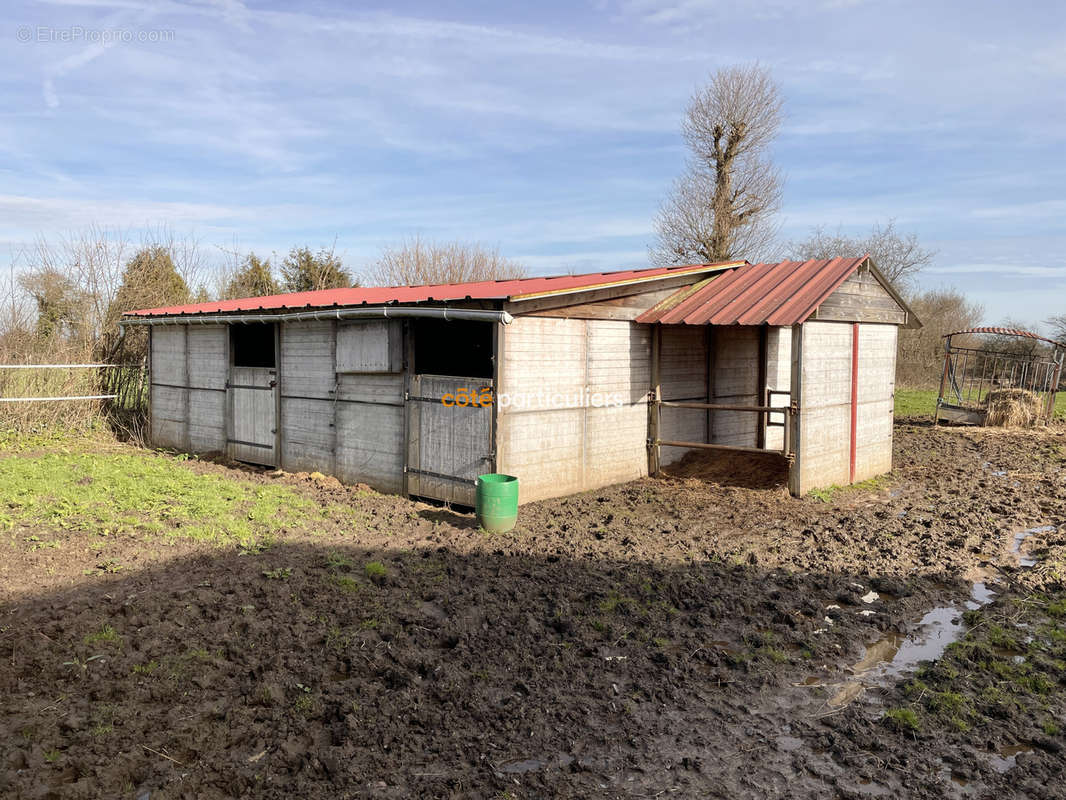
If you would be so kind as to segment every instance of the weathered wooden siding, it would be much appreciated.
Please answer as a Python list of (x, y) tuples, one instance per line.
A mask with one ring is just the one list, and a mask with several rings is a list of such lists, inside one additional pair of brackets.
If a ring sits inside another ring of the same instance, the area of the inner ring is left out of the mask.
[[(707, 402), (708, 385), (707, 380), (708, 362), (707, 329), (703, 326), (662, 326), (660, 357), (660, 380), (662, 399), (669, 401)], [(706, 410), (662, 408), (660, 438), (666, 440), (693, 442), (707, 442), (708, 415)], [(665, 446), (660, 448), (660, 464), (667, 465), (682, 458), (691, 449)]]
[(587, 323), (588, 369), (587, 378), (590, 397), (593, 401), (584, 411), (584, 454), (583, 487), (587, 489), (633, 480), (647, 474), (647, 400), (650, 383), (650, 331), (633, 323), (592, 320)]
[(352, 372), (361, 373), (392, 373), (402, 371), (402, 321), (390, 319), (338, 324), (337, 333), (337, 344), (336, 371), (340, 373)]
[(188, 326), (187, 336), (190, 392), (188, 425), (189, 447), (193, 452), (226, 452), (226, 386), (228, 374), (228, 327), (223, 325), (198, 326)]
[(399, 493), (403, 491), (404, 442), (404, 378), (403, 374), (381, 375), (342, 374), (338, 376), (336, 477), (347, 483), (364, 483), (380, 491)]
[(892, 467), (892, 448), (896, 349), (898, 329), (895, 325), (875, 324), (859, 324), (859, 360), (857, 396), (856, 482), (889, 472)]
[(157, 446), (181, 449), (188, 447), (187, 430), (189, 393), (186, 366), (186, 326), (158, 326), (151, 332), (151, 441)]
[[(499, 471), (519, 476), (521, 503), (571, 493), (633, 479), (647, 473), (647, 394), (650, 377), (650, 336), (648, 327), (622, 320), (590, 320), (525, 316), (502, 328), (497, 442)], [(586, 407), (594, 394), (607, 405), (600, 408)]]
[(817, 309), (813, 319), (822, 320), (901, 324), (907, 323), (907, 313), (896, 301), (869, 270), (863, 268), (849, 276)]
[[(733, 405), (760, 405), (762, 400), (758, 384), (759, 370), (759, 330), (755, 327), (717, 327), (714, 332), (715, 353), (712, 379), (713, 403)], [(757, 445), (758, 415), (752, 412), (740, 411), (714, 411), (712, 415), (712, 442), (717, 444), (753, 447)]]
[(852, 326), (847, 323), (823, 322), (807, 322), (798, 328), (799, 348), (794, 348), (793, 357), (799, 360), (794, 376), (793, 395), (798, 396), (801, 409), (798, 422), (797, 459), (793, 469), (792, 488), (794, 494), (804, 494), (815, 488), (848, 484), (850, 477), (850, 415), (851, 391)]
[(634, 320), (640, 315), (662, 301), (676, 293), (676, 288), (653, 291), (594, 302), (562, 307), (562, 308), (538, 311), (537, 316), (591, 319)]
[(519, 317), (502, 328), (503, 353), (499, 369), (499, 396), (497, 443), (498, 470), (519, 477), (520, 503), (580, 491), (584, 485), (582, 468), (585, 416), (583, 409), (565, 408), (564, 397), (578, 397), (584, 388), (587, 365), (587, 329), (585, 320), (560, 318)]
[(413, 495), (430, 497), (458, 504), (473, 506), (475, 499), (475, 480), (478, 475), (492, 470), (492, 423), (494, 412), (492, 406), (466, 405), (446, 405), (441, 401), (448, 395), (466, 394), (481, 396), (481, 388), (491, 388), (491, 381), (476, 378), (427, 375), (413, 375), (410, 380), (410, 400), (408, 406), (408, 492)]
[(333, 472), (336, 438), (334, 424), (336, 382), (335, 355), (335, 340), (336, 323), (327, 320), (283, 324), (280, 335), (280, 350), (279, 357), (281, 400), (281, 467), (290, 471), (312, 471)]
[(228, 453), (234, 459), (258, 464), (277, 466), (276, 435), (277, 392), (275, 369), (260, 367), (234, 367), (230, 369), (230, 386), (228, 400), (231, 417)]

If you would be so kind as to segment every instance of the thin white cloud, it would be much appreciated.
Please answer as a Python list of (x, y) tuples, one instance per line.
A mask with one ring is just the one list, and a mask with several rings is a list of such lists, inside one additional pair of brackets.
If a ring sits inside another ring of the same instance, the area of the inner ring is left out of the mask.
[(937, 265), (927, 267), (924, 271), (930, 274), (949, 275), (967, 275), (994, 274), (1006, 277), (1011, 276), (1053, 279), (1066, 279), (1066, 264), (1055, 266), (1008, 263), (961, 263), (959, 264)]
[(1007, 204), (973, 209), (971, 214), (974, 218), (985, 220), (1023, 220), (1052, 219), (1061, 222), (1066, 215), (1066, 201), (1057, 199), (1050, 200), (1025, 201), (1007, 205)]

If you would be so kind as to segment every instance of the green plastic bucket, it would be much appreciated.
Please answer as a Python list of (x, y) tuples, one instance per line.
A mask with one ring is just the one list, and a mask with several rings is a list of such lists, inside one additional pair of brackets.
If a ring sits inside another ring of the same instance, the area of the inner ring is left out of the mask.
[(476, 484), (476, 515), (480, 527), (489, 532), (496, 533), (509, 531), (515, 527), (518, 507), (518, 477), (501, 474), (486, 474), (478, 476)]

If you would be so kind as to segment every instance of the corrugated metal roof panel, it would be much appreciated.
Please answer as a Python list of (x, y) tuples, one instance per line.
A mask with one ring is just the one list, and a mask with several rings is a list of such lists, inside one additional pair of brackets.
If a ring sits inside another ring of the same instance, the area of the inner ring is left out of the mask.
[(942, 338), (947, 338), (955, 336), (973, 334), (984, 334), (1012, 336), (1032, 339), (1042, 341), (1056, 346), (1060, 348), (1066, 348), (1066, 343), (1060, 342), (1037, 334), (1026, 330), (998, 327), (977, 327), (969, 329), (957, 331), (943, 336)]
[(715, 264), (691, 265), (572, 275), (438, 285), (333, 289), (144, 309), (125, 312), (131, 316), (168, 316), (244, 312), (275, 311), (408, 303), (478, 300), (518, 300), (632, 283), (685, 274), (697, 275), (712, 270), (733, 267), (747, 262), (733, 262)]
[(788, 326), (806, 321), (818, 306), (851, 274), (869, 258), (865, 255), (858, 258), (839, 258), (823, 260), (789, 261), (743, 265), (715, 277), (699, 290), (672, 305), (669, 298), (638, 317), (637, 322), (666, 324), (761, 325)]

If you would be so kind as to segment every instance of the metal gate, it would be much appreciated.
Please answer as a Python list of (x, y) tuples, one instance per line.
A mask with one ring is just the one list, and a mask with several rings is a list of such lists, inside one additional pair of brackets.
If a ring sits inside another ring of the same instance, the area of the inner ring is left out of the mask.
[(475, 480), (478, 475), (493, 471), (495, 464), (492, 436), (493, 409), (490, 403), (478, 404), (478, 398), (488, 398), (491, 391), (491, 379), (425, 375), (416, 375), (411, 378), (406, 398), (407, 418), (407, 460), (405, 469), (408, 495), (437, 499), (460, 505), (473, 506), (475, 501)]
[(257, 367), (234, 367), (230, 371), (230, 380), (228, 386), (231, 426), (228, 436), (228, 455), (235, 460), (276, 467), (277, 416), (278, 396), (276, 369)]

